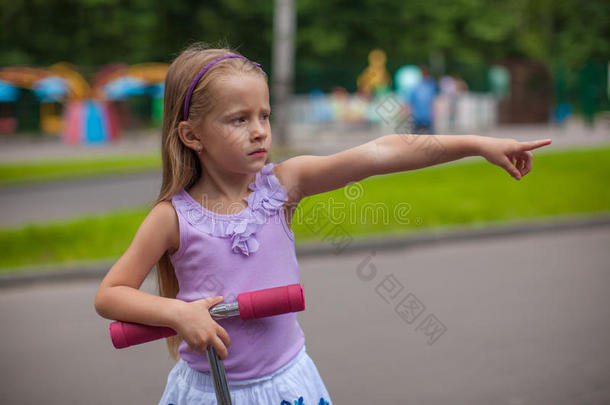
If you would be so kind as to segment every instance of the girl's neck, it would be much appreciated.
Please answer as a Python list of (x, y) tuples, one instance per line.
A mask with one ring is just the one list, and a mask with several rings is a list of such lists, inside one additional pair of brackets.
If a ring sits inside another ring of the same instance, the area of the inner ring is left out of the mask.
[(209, 168), (203, 168), (201, 177), (191, 188), (191, 194), (204, 195), (210, 200), (231, 202), (236, 201), (241, 201), (248, 193), (248, 185), (255, 180), (255, 174), (251, 173), (238, 173), (226, 172)]

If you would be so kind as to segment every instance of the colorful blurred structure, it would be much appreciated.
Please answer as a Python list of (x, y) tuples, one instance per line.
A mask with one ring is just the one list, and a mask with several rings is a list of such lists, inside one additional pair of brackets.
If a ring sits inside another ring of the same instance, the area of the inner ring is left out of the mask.
[(374, 49), (369, 53), (368, 58), (369, 65), (367, 67), (358, 78), (357, 81), (358, 91), (366, 95), (377, 94), (381, 92), (387, 91), (390, 84), (390, 76), (386, 69), (386, 55), (384, 51), (380, 49)]
[(95, 144), (104, 143), (118, 138), (122, 127), (130, 127), (130, 117), (134, 115), (129, 102), (133, 98), (145, 99), (143, 111), (138, 111), (135, 115), (145, 116), (141, 125), (145, 125), (149, 122), (160, 124), (162, 114), (163, 84), (168, 65), (159, 63), (150, 63), (131, 66), (116, 64), (104, 66), (94, 75), (91, 86), (73, 66), (65, 63), (58, 63), (47, 68), (11, 67), (0, 69), (0, 133), (10, 133), (18, 131), (41, 131), (47, 134), (61, 136), (67, 143), (78, 143)]
[(414, 65), (404, 65), (397, 70), (394, 76), (394, 82), (396, 86), (396, 90), (404, 100), (410, 99), (411, 92), (416, 85), (421, 81), (422, 77), (421, 71), (418, 66)]

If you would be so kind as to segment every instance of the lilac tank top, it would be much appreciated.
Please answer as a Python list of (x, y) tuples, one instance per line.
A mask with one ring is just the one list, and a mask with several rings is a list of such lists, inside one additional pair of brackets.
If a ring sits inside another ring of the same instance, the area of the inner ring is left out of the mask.
[[(294, 244), (294, 235), (285, 221), (283, 204), (287, 199), (286, 191), (273, 172), (273, 163), (268, 163), (256, 176), (254, 182), (249, 184), (250, 194), (244, 199), (249, 205), (237, 214), (223, 215), (206, 209), (183, 189), (172, 197), (172, 203), (177, 213), (180, 231), (180, 248), (170, 257), (180, 286), (177, 298), (188, 302), (222, 294), (225, 303), (236, 301), (239, 293), (291, 284), (299, 283), (299, 273)], [(296, 312), (272, 317), (243, 321), (238, 316), (217, 321), (229, 334), (231, 341), (224, 365), (228, 379), (246, 379), (262, 377), (279, 369), (296, 355), (304, 344), (304, 334), (298, 323)], [(183, 341), (179, 348), (180, 356), (194, 369), (209, 374), (209, 367), (206, 355), (187, 351), (187, 344)]]

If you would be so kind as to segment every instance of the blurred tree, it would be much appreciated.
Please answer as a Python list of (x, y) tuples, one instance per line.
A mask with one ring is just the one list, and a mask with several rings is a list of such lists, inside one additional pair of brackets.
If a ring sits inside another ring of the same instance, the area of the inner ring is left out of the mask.
[[(548, 66), (559, 63), (577, 73), (566, 76), (566, 86), (579, 85), (578, 72), (589, 61), (607, 62), (610, 58), (610, 2), (606, 0), (415, 0), (408, 1), (389, 0), (298, 0), (297, 4), (296, 91), (307, 91), (317, 86), (327, 90), (338, 84), (354, 91), (356, 77), (366, 66), (368, 53), (375, 48), (382, 48), (388, 55), (387, 67), (391, 73), (404, 63), (428, 63), (431, 55), (441, 56), (446, 70), (461, 73), (475, 89), (482, 89), (486, 66), (503, 59), (532, 59), (544, 62)], [(24, 64), (47, 65), (63, 60), (85, 67), (117, 61), (128, 63), (151, 61), (167, 62), (190, 42), (203, 41), (215, 45), (229, 44), (261, 63), (270, 71), (273, 0), (254, 2), (242, 0), (58, 0), (8, 0), (0, 2), (0, 65)]]
[(249, 56), (257, 60), (270, 61), (269, 45), (271, 38), (272, 4), (268, 1), (264, 2), (264, 7), (252, 7), (251, 3), (243, 0), (219, 0), (204, 2), (193, 0), (166, 1), (162, 0), (23, 0), (12, 2), (6, 1), (0, 2), (0, 65), (25, 64), (49, 65), (60, 60), (80, 65), (98, 65), (116, 61), (131, 63), (154, 61), (167, 62), (189, 43), (197, 41), (209, 42), (213, 45), (229, 44), (237, 48), (247, 48)]

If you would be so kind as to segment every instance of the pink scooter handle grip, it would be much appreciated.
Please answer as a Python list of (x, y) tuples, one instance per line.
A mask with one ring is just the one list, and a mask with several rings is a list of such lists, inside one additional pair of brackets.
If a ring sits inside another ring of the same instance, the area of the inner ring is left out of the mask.
[[(291, 285), (243, 293), (238, 295), (238, 304), (240, 319), (246, 320), (305, 310), (303, 287), (299, 284)], [(115, 348), (119, 349), (152, 341), (176, 335), (176, 330), (166, 327), (151, 326), (128, 322), (114, 321), (109, 326), (110, 337)]]
[(152, 341), (176, 335), (178, 333), (171, 328), (165, 327), (150, 326), (141, 324), (116, 321), (110, 324), (109, 329), (112, 342), (115, 348), (119, 349)]
[(238, 295), (238, 299), (239, 315), (242, 320), (246, 320), (271, 316), (293, 312), (301, 311), (305, 309), (303, 286), (298, 284), (291, 285), (243, 293)]

